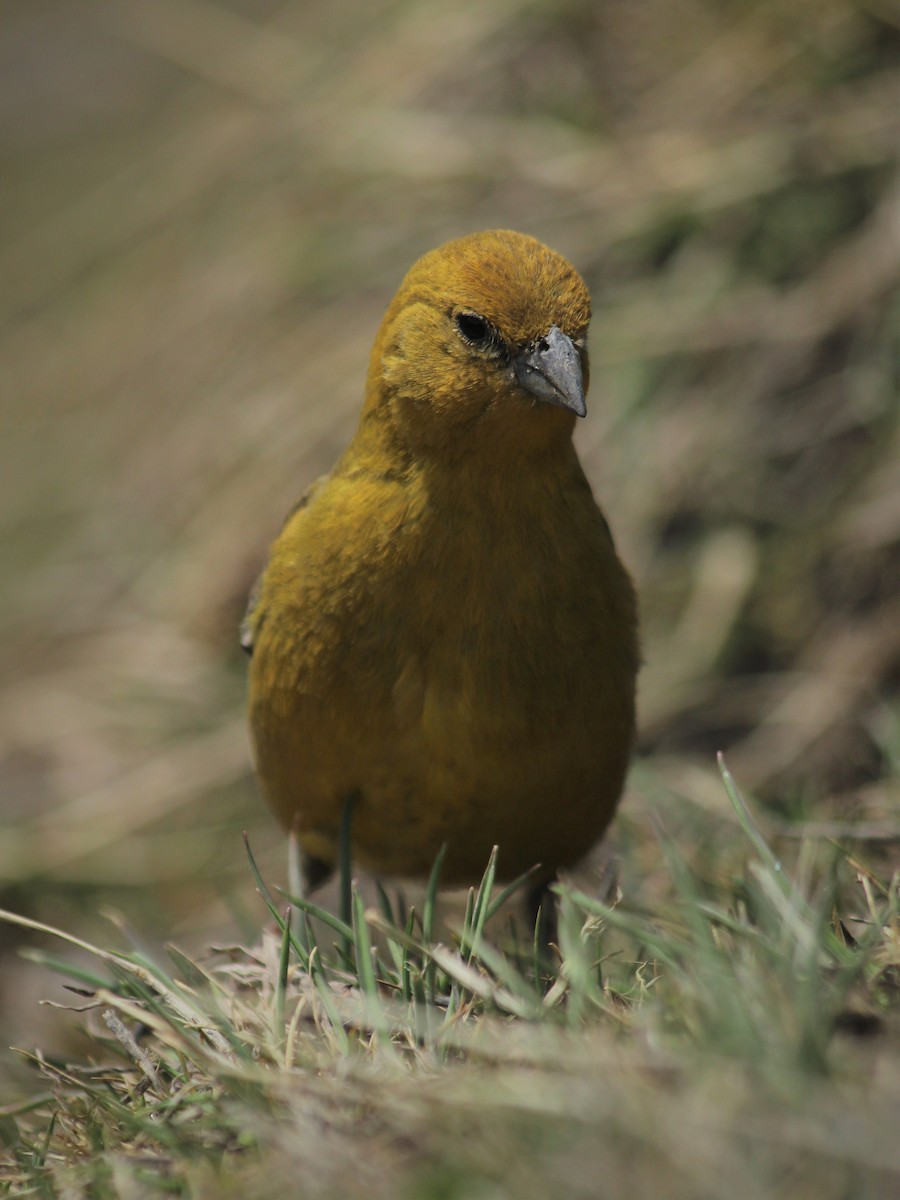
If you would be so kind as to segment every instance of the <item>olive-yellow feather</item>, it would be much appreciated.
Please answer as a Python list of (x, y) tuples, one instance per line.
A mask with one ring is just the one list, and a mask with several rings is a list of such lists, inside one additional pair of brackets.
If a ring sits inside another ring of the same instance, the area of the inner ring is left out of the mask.
[(388, 309), (374, 344), (359, 431), (329, 476), (319, 481), (291, 514), (274, 545), (245, 621), (245, 644), (251, 651), (250, 722), (259, 777), (266, 797), (285, 825), (294, 826), (314, 878), (335, 861), (344, 803), (354, 799), (352, 849), (358, 864), (385, 874), (422, 877), (446, 842), (445, 882), (477, 881), (493, 844), (499, 844), (499, 874), (508, 878), (540, 862), (544, 879), (580, 858), (604, 831), (618, 803), (633, 736), (637, 644), (635, 595), (571, 444), (575, 415), (583, 415), (588, 376), (585, 340), (591, 305), (585, 284), (568, 262), (532, 238), (506, 230), (459, 238), (427, 254), (412, 267)]

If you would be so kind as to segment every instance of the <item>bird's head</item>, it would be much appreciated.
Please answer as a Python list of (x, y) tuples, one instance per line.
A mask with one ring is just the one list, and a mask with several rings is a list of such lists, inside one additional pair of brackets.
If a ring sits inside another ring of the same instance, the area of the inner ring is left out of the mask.
[(464, 451), (500, 440), (524, 450), (570, 439), (575, 416), (584, 416), (588, 369), (585, 339), (590, 316), (590, 298), (583, 280), (567, 261), (532, 237), (510, 231), (485, 231), (454, 240), (425, 255), (412, 266), (387, 311), (372, 353), (364, 418), (387, 422), (396, 436), (415, 453)]

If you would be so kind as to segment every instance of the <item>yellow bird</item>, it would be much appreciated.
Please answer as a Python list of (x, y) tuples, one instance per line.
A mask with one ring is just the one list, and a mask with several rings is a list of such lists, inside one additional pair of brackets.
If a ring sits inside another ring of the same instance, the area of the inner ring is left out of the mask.
[(576, 417), (584, 417), (590, 294), (569, 262), (533, 238), (512, 231), (487, 231), (453, 240), (415, 262), (388, 309), (373, 347), (361, 420), (355, 437), (330, 474), (312, 485), (286, 520), (251, 599), (241, 636), (250, 653), (249, 714), (257, 768), (264, 794), (282, 822), (298, 834), (307, 890), (326, 879), (335, 866), (344, 805), (353, 803), (352, 852), (359, 866), (390, 876), (425, 877), (445, 843), (442, 883), (469, 884), (481, 878), (492, 846), (499, 845), (498, 876), (509, 879), (540, 863), (539, 882), (581, 858), (605, 831), (620, 796), (633, 738), (638, 650), (635, 594), (571, 442)]

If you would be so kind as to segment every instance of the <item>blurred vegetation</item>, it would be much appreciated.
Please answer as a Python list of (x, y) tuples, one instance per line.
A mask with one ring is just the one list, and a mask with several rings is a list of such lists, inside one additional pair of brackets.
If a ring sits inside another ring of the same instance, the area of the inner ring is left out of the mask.
[[(782, 847), (835, 837), (877, 869), (897, 860), (900, 619), (900, 6), (890, 0), (638, 0), (460, 3), (257, 0), (8, 0), (0, 17), (0, 399), (3, 403), (0, 754), (0, 901), (27, 916), (98, 937), (98, 913), (113, 905), (145, 934), (196, 946), (221, 929), (255, 931), (260, 918), (237, 835), (247, 827), (265, 871), (282, 874), (283, 839), (255, 796), (243, 723), (243, 673), (234, 633), (246, 592), (281, 517), (306, 483), (331, 464), (353, 429), (370, 344), (385, 304), (413, 258), (442, 240), (476, 228), (506, 226), (529, 231), (570, 257), (595, 297), (589, 418), (577, 430), (583, 459), (641, 591), (645, 644), (640, 757), (610, 847), (636, 866), (631, 883), (652, 897), (660, 852), (650, 827), (657, 814), (703, 874), (720, 876), (740, 860), (713, 756), (720, 749)], [(57, 1043), (71, 1032), (39, 1027), (33, 1000), (47, 985), (11, 954), (0, 972), (0, 999), (11, 1041)]]

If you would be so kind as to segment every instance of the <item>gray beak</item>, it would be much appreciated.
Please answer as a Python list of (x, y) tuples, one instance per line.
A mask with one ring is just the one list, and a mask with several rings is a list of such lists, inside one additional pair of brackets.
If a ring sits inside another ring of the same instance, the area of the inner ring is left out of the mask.
[(585, 400), (580, 357), (571, 339), (554, 324), (547, 334), (537, 340), (514, 359), (513, 365), (516, 378), (520, 386), (541, 400), (568, 409), (580, 417), (586, 416)]

